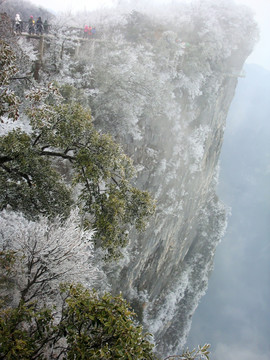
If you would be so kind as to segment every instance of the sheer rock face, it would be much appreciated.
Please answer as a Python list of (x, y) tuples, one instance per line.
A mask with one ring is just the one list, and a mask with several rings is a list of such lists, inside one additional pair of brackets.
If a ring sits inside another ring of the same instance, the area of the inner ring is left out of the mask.
[(61, 51), (59, 78), (83, 90), (91, 109), (95, 124), (103, 131), (109, 131), (122, 143), (127, 152), (133, 159), (138, 171), (135, 181), (137, 187), (149, 190), (157, 202), (157, 210), (146, 231), (140, 235), (131, 232), (131, 241), (124, 258), (118, 265), (111, 266), (107, 270), (114, 292), (121, 291), (131, 302), (148, 330), (154, 334), (158, 352), (162, 354), (175, 353), (182, 347), (189, 329), (192, 315), (207, 287), (208, 277), (211, 270), (216, 246), (224, 234), (226, 222), (225, 208), (216, 197), (217, 165), (223, 138), (226, 117), (243, 64), (252, 49), (257, 36), (257, 29), (248, 10), (242, 7), (236, 7), (232, 3), (204, 1), (163, 10), (162, 16), (133, 11), (126, 15), (117, 11), (115, 16), (107, 16), (107, 24), (96, 22), (97, 34), (96, 40), (85, 41), (75, 52), (77, 58), (72, 59), (69, 52)]

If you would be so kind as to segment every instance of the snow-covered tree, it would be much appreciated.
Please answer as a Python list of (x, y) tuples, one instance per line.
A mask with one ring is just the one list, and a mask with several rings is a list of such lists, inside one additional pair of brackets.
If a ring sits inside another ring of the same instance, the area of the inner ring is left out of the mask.
[(79, 282), (89, 287), (93, 287), (99, 271), (92, 263), (93, 257), (93, 230), (83, 230), (78, 209), (72, 211), (69, 217), (64, 220), (59, 216), (52, 221), (45, 217), (41, 217), (38, 221), (34, 222), (26, 219), (23, 215), (12, 211), (2, 211), (0, 214), (0, 235), (1, 273), (2, 284), (1, 297), (10, 303), (11, 298), (14, 305), (18, 304), (20, 301), (27, 302), (34, 300), (39, 299), (40, 303), (44, 302), (48, 304), (51, 301), (56, 302), (55, 296), (59, 292), (58, 288), (60, 283), (65, 282)]

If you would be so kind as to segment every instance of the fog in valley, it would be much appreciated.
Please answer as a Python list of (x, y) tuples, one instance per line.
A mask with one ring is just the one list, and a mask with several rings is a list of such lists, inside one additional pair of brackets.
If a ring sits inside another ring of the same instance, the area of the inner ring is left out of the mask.
[(257, 65), (245, 65), (246, 77), (240, 80), (237, 89), (227, 120), (227, 124), (220, 162), (221, 169), (218, 193), (220, 197), (231, 210), (231, 214), (229, 218), (227, 232), (217, 250), (214, 270), (209, 282), (209, 289), (195, 313), (188, 343), (191, 347), (197, 343), (208, 342), (212, 344), (213, 360), (230, 360), (269, 359), (270, 355), (269, 339), (270, 329), (269, 317), (270, 287), (270, 246), (269, 242), (270, 228), (269, 216), (270, 212), (270, 169), (269, 165), (270, 155), (270, 125), (269, 121), (270, 113), (269, 95), (270, 91), (270, 72)]

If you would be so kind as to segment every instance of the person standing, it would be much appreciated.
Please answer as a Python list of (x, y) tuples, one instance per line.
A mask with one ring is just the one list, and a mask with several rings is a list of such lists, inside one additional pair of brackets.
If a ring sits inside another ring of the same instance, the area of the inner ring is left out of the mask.
[(28, 21), (28, 31), (30, 35), (35, 33), (35, 22), (32, 15), (31, 15)]
[(42, 23), (41, 17), (39, 17), (36, 23), (36, 32), (38, 35), (42, 35), (43, 33), (43, 21)]
[(94, 26), (92, 29), (92, 36), (94, 37), (96, 34), (96, 28)]
[(45, 20), (43, 26), (45, 35), (46, 34), (50, 33), (49, 32), (49, 25), (47, 20)]
[(19, 14), (16, 14), (15, 19), (15, 32), (17, 33), (21, 33), (22, 31), (22, 22)]

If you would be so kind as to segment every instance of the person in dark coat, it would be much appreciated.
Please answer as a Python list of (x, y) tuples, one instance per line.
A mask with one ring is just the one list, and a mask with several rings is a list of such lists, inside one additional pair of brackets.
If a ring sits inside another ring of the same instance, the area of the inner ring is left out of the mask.
[(40, 35), (44, 34), (43, 33), (43, 23), (41, 19), (41, 18), (40, 16), (36, 22), (36, 33)]

